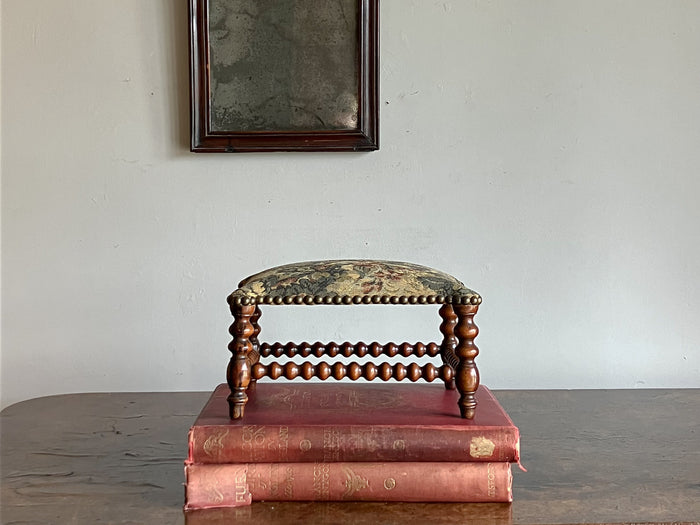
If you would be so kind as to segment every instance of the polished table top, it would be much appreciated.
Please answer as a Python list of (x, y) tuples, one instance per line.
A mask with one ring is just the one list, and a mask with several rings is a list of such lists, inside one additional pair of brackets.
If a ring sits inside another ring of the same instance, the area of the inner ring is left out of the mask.
[(187, 432), (210, 393), (131, 393), (62, 395), (30, 400), (9, 407), (1, 413), (1, 520), (3, 524), (181, 524), (196, 525), (220, 523), (380, 523), (385, 524), (424, 523), (604, 523), (627, 522), (700, 522), (700, 389), (674, 390), (494, 391), (497, 397), (521, 431), (522, 464), (529, 470), (524, 473), (514, 466), (514, 504), (307, 503), (267, 502), (236, 509), (200, 511), (183, 515), (183, 462), (187, 453)]

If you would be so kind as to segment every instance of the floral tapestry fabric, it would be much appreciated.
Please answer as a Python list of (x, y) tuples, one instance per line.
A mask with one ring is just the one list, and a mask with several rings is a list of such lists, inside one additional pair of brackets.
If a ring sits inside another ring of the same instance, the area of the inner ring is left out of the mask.
[(447, 297), (478, 298), (478, 294), (467, 288), (457, 279), (445, 273), (423, 266), (402, 262), (367, 260), (331, 260), (296, 263), (269, 269), (244, 279), (232, 296), (239, 298), (247, 298), (255, 302), (268, 298), (305, 297), (366, 297), (370, 296), (411, 297)]

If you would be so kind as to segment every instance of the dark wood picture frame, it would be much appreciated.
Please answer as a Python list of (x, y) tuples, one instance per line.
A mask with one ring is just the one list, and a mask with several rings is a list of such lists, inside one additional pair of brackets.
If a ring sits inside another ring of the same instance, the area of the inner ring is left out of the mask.
[[(243, 31), (217, 29), (213, 36), (210, 23), (219, 24), (212, 16), (220, 16), (222, 10), (229, 10), (228, 18), (251, 18), (242, 10), (246, 0), (189, 0), (190, 28), (190, 84), (191, 152), (321, 151), (369, 151), (378, 149), (378, 0), (344, 0), (345, 5), (352, 4), (357, 19), (346, 20), (341, 24), (336, 17), (331, 23), (334, 33), (318, 37), (324, 42), (354, 42), (354, 49), (340, 48), (343, 60), (335, 60), (353, 69), (350, 75), (343, 75), (343, 70), (328, 70), (345, 87), (343, 93), (333, 93), (334, 84), (318, 87), (319, 70), (313, 78), (303, 79), (302, 67), (292, 66), (291, 82), (304, 84), (293, 88), (314, 100), (315, 109), (300, 108), (307, 120), (293, 125), (275, 125), (276, 114), (300, 112), (296, 105), (289, 109), (289, 96), (269, 97), (261, 104), (248, 104), (245, 97), (262, 97), (254, 79), (262, 75), (253, 73), (242, 80), (240, 74), (226, 85), (225, 107), (220, 98), (215, 100), (216, 87), (225, 84), (215, 77), (216, 65), (212, 57), (222, 56), (222, 49), (212, 50), (212, 43), (229, 50), (240, 44), (240, 39), (251, 35), (249, 26)], [(297, 40), (292, 33), (297, 28), (278, 17), (269, 25), (285, 39), (284, 45), (293, 45)], [(247, 58), (249, 64), (254, 63), (254, 70), (275, 74), (275, 63), (258, 66), (265, 60)], [(291, 78), (288, 71), (274, 79), (263, 79), (271, 89), (286, 89), (279, 78)], [(336, 105), (325, 104), (322, 96), (314, 97), (313, 89), (332, 100), (349, 101), (336, 112)], [(330, 10), (331, 1), (306, 4), (306, 15), (317, 8)], [(272, 126), (252, 111), (263, 105), (271, 115)], [(227, 59), (225, 66), (218, 69), (227, 74), (238, 65)], [(329, 46), (317, 45), (321, 53), (330, 53)], [(347, 34), (338, 36), (338, 28), (349, 27)], [(309, 52), (305, 49), (292, 50), (295, 56)], [(259, 48), (254, 41), (244, 46), (248, 49)], [(323, 31), (323, 24), (314, 24), (314, 31)], [(270, 52), (271, 61), (279, 61), (278, 54)], [(239, 40), (222, 44), (225, 38), (234, 38)], [(270, 109), (271, 99), (281, 107)], [(236, 115), (228, 121), (218, 115)], [(328, 67), (317, 60), (313, 66)], [(237, 88), (248, 91), (238, 96)], [(323, 110), (322, 118), (313, 112)], [(213, 4), (217, 12), (209, 12)], [(264, 34), (257, 39), (263, 43)], [(246, 118), (239, 117), (245, 112)], [(295, 0), (275, 0), (282, 2)]]

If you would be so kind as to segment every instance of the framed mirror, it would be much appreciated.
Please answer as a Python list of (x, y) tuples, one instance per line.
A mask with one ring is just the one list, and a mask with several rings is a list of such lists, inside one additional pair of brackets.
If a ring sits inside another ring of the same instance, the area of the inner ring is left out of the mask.
[(378, 148), (378, 0), (190, 0), (190, 59), (191, 151), (196, 152), (319, 151), (370, 151)]

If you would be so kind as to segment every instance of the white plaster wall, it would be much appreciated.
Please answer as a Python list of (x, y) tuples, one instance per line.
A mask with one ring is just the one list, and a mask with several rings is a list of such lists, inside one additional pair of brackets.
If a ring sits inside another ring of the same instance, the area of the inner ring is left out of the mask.
[[(2, 0), (2, 405), (45, 394), (80, 391), (209, 390), (224, 379), (230, 318), (224, 300), (240, 278), (263, 268), (297, 260), (346, 257), (403, 259), (434, 266), (458, 276), (486, 298), (479, 314), (482, 382), (496, 388), (700, 387), (700, 2), (690, 1), (381, 1), (381, 151), (364, 154), (288, 154), (196, 155), (189, 153), (187, 22), (185, 2), (164, 0)], [(416, 340), (437, 337), (437, 314), (420, 308), (336, 308), (266, 309), (261, 323), (268, 338)]]

